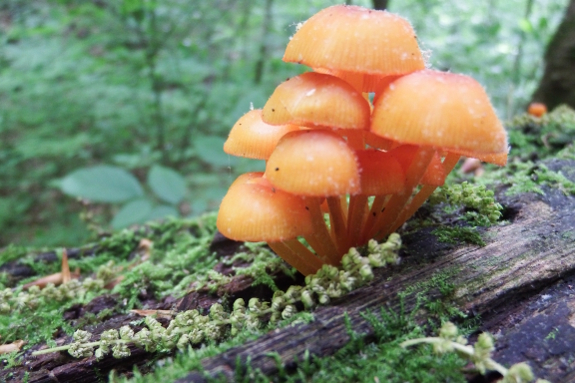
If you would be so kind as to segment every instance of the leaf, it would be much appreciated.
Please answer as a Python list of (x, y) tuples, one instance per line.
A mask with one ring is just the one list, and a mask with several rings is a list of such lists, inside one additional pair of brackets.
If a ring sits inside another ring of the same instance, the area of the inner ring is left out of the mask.
[(220, 167), (225, 167), (229, 166), (237, 160), (226, 153), (223, 150), (224, 139), (220, 137), (210, 136), (199, 136), (194, 141), (194, 147), (199, 158), (203, 161), (212, 165)]
[(122, 207), (114, 217), (111, 224), (114, 229), (118, 229), (122, 228), (138, 223), (144, 223), (147, 219), (152, 211), (152, 204), (149, 200), (145, 199), (140, 199), (129, 202)]
[(86, 199), (97, 202), (123, 202), (143, 195), (143, 190), (139, 182), (132, 174), (121, 168), (105, 165), (101, 165), (88, 168), (81, 168), (69, 174), (60, 181), (59, 187), (65, 194)]
[(183, 198), (187, 191), (185, 179), (178, 173), (172, 169), (164, 167), (155, 164), (151, 169), (148, 175), (148, 184), (154, 193), (162, 200), (174, 205), (180, 202)]
[(528, 19), (523, 18), (519, 20), (518, 24), (520, 29), (525, 33), (530, 33), (533, 31), (533, 27), (531, 23)]
[(169, 217), (179, 217), (180, 215), (178, 211), (175, 207), (167, 205), (162, 205), (158, 206), (155, 206), (150, 213), (146, 219), (146, 221), (157, 220)]

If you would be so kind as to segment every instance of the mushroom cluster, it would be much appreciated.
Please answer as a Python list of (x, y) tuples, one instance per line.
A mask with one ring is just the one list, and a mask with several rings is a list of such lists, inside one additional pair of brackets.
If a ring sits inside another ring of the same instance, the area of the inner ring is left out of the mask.
[(325, 264), (337, 265), (350, 247), (364, 245), (372, 238), (381, 240), (399, 228), (445, 180), (462, 155), (503, 166), (506, 162), (508, 149), (506, 133), (481, 85), (468, 76), (427, 69), (412, 26), (404, 19), (391, 13), (354, 6), (337, 5), (322, 10), (300, 26), (288, 44), (283, 60), (306, 65), (314, 70), (286, 80), (276, 88), (262, 110), (251, 110), (234, 125), (224, 146), (225, 153), (233, 155), (266, 160), (265, 173), (245, 173), (233, 183), (221, 204), (217, 225), (223, 235), (235, 240), (267, 242), (274, 251), (304, 275), (314, 273)]

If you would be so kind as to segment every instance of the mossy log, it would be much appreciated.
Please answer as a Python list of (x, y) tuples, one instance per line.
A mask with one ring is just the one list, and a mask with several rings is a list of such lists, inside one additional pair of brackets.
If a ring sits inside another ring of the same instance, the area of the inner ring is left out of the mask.
[[(278, 367), (276, 360), (267, 354), (277, 352), (288, 369), (302, 359), (307, 349), (312, 355), (331, 355), (350, 340), (343, 316), (348, 316), (356, 332), (370, 335), (373, 330), (361, 314), (367, 310), (377, 311), (384, 305), (398, 311), (400, 302), (399, 293), (407, 288), (424, 289), (435, 276), (447, 277), (455, 286), (452, 302), (467, 314), (480, 317), (484, 324), (480, 329), (497, 335), (498, 339), (495, 359), (509, 365), (523, 361), (528, 361), (537, 376), (555, 382), (572, 382), (575, 378), (575, 200), (558, 190), (547, 189), (545, 196), (526, 194), (513, 198), (504, 198), (509, 223), (488, 229), (484, 234), (487, 244), (483, 247), (466, 246), (453, 248), (440, 244), (426, 229), (403, 238), (406, 246), (402, 254), (404, 263), (400, 270), (388, 270), (378, 273), (374, 282), (315, 312), (315, 322), (308, 324), (275, 331), (203, 362), (204, 369), (211, 375), (224, 375), (232, 382), (235, 372), (237, 360), (245, 361), (249, 358), (252, 367), (272, 376)], [(549, 166), (562, 169), (573, 178), (573, 162), (557, 162)], [(192, 373), (177, 383), (206, 381), (200, 373)], [(414, 298), (405, 302), (407, 310), (415, 306)], [(440, 291), (429, 291), (429, 297), (440, 297)]]
[[(250, 360), (251, 367), (270, 375), (278, 371), (277, 360), (268, 354), (275, 351), (288, 370), (294, 367), (307, 350), (313, 355), (324, 356), (333, 354), (350, 340), (344, 319), (347, 315), (355, 332), (369, 336), (374, 331), (361, 314), (369, 310), (377, 313), (382, 306), (398, 310), (400, 303), (399, 293), (407, 290), (424, 292), (429, 299), (447, 299), (432, 281), (439, 279), (450, 281), (454, 287), (448, 297), (456, 307), (470, 316), (481, 317), (480, 331), (488, 331), (497, 336), (495, 359), (507, 365), (527, 360), (537, 376), (555, 382), (575, 381), (575, 240), (575, 197), (563, 195), (560, 190), (544, 187), (545, 195), (525, 194), (505, 198), (502, 187), (498, 192), (500, 202), (504, 205), (506, 222), (482, 232), (487, 246), (455, 246), (439, 243), (429, 228), (403, 235), (402, 264), (391, 269), (378, 270), (372, 283), (314, 311), (315, 320), (308, 324), (288, 327), (272, 331), (254, 340), (203, 361), (204, 372), (192, 372), (177, 382), (206, 382), (205, 374), (219, 375), (233, 382), (238, 361), (245, 363)], [(145, 371), (145, 364), (155, 359), (154, 355), (132, 347), (132, 357), (120, 360), (108, 356), (99, 362), (92, 358), (77, 360), (62, 352), (34, 357), (27, 353), (22, 366), (0, 372), (0, 381), (7, 378), (10, 371), (16, 379), (28, 371), (28, 382), (97, 382), (111, 371), (128, 372), (136, 366)], [(133, 316), (123, 315), (106, 320), (93, 331), (96, 335), (109, 328), (117, 328), (133, 320)], [(575, 180), (575, 161), (553, 161), (546, 163), (549, 168), (562, 171), (570, 180)], [(208, 296), (183, 297), (177, 306), (183, 308), (208, 306), (212, 301)], [(237, 281), (233, 294), (238, 295), (249, 288), (249, 283)], [(404, 299), (405, 310), (412, 310), (416, 304), (413, 294)], [(422, 311), (416, 317), (425, 322), (426, 314)], [(69, 341), (69, 336), (57, 340), (58, 345)], [(227, 245), (224, 240), (220, 245), (222, 249)]]

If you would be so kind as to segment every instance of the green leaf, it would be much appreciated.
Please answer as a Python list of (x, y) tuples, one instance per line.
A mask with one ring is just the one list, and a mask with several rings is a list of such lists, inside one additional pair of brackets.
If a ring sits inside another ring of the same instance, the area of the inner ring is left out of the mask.
[(146, 219), (146, 221), (157, 220), (169, 217), (179, 217), (180, 215), (178, 211), (175, 207), (167, 205), (160, 205), (154, 207)]
[(139, 182), (132, 174), (121, 168), (105, 165), (101, 165), (88, 168), (81, 168), (69, 174), (60, 181), (59, 187), (65, 194), (86, 199), (97, 202), (122, 202), (144, 195), (143, 190)]
[(218, 167), (225, 167), (229, 166), (236, 161), (236, 158), (229, 155), (223, 151), (224, 138), (212, 136), (199, 136), (194, 141), (194, 148), (199, 158), (205, 162)]
[(524, 32), (526, 33), (530, 33), (533, 31), (533, 27), (530, 21), (524, 18), (522, 19), (520, 19), (518, 24), (520, 29)]
[(122, 228), (138, 223), (144, 223), (147, 219), (152, 211), (152, 204), (149, 200), (145, 199), (140, 199), (129, 202), (122, 207), (114, 217), (111, 224), (114, 229), (118, 229)]
[(172, 169), (164, 167), (155, 164), (151, 169), (148, 175), (148, 184), (154, 193), (162, 200), (171, 204), (176, 204), (180, 202), (186, 193), (186, 186), (185, 179), (178, 173)]

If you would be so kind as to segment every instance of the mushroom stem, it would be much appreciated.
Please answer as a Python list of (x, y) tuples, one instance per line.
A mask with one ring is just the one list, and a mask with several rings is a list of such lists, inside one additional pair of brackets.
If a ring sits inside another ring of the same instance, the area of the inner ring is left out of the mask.
[(316, 197), (305, 197), (306, 205), (309, 209), (311, 215), (313, 228), (314, 228), (313, 234), (305, 237), (306, 240), (318, 255), (323, 262), (333, 265), (339, 265), (340, 260), (335, 243), (334, 243), (325, 223), (324, 216), (320, 206), (320, 199)]
[(363, 233), (361, 242), (364, 243), (371, 238), (366, 236), (371, 230), (377, 221), (379, 217), (382, 213), (384, 208), (391, 197), (391, 195), (376, 195), (373, 201), (369, 212), (366, 218), (362, 228), (362, 233)]
[(364, 221), (368, 206), (368, 195), (359, 194), (350, 196), (350, 200), (347, 221), (347, 234), (350, 246), (356, 246), (360, 245), (361, 235)]
[(321, 263), (309, 249), (308, 249), (296, 239), (285, 240), (287, 241), (275, 242), (268, 242), (268, 246), (278, 255), (290, 265), (295, 268), (305, 276), (315, 273), (321, 268)]
[(390, 229), (396, 220), (423, 176), (433, 157), (436, 150), (430, 147), (422, 146), (418, 148), (406, 173), (406, 188), (402, 193), (394, 194), (388, 202), (384, 211), (380, 216), (374, 226), (367, 235), (366, 241), (372, 238), (381, 239), (391, 233)]
[[(412, 199), (410, 203), (403, 210), (394, 224), (391, 229), (392, 232), (396, 230), (412, 216), (422, 205), (429, 197), (437, 187), (432, 185), (424, 185)], [(448, 152), (443, 162), (444, 171), (446, 175), (450, 173), (458, 162), (460, 158), (459, 154), (452, 153)]]
[(373, 148), (385, 150), (389, 150), (394, 146), (392, 145), (397, 144), (393, 141), (377, 135), (370, 131), (368, 131), (365, 135), (365, 140), (367, 145)]
[(356, 129), (345, 129), (342, 134), (346, 137), (349, 146), (355, 150), (365, 150), (365, 131)]
[(326, 197), (330, 212), (330, 221), (332, 229), (333, 241), (336, 244), (338, 253), (338, 257), (340, 257), (348, 251), (349, 247), (347, 232), (345, 215), (342, 206), (342, 198), (338, 196)]

